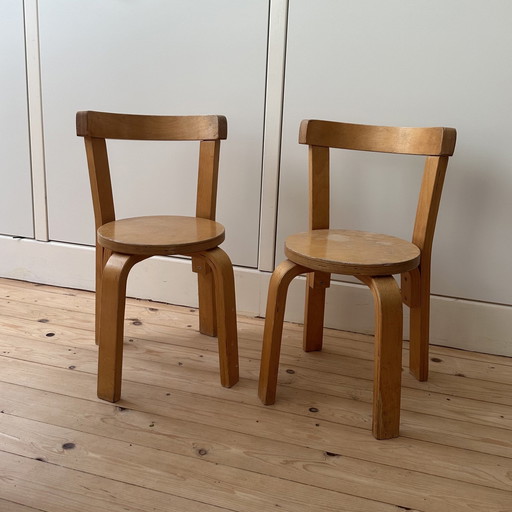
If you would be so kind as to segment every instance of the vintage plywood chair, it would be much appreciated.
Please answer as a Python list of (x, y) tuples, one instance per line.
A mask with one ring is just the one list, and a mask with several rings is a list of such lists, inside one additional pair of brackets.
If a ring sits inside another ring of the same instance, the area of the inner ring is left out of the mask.
[[(211, 336), (218, 335), (221, 385), (228, 387), (234, 385), (239, 379), (238, 364), (236, 314), (233, 270), (229, 257), (219, 246), (225, 237), (224, 227), (215, 221), (220, 140), (227, 137), (227, 122), (224, 116), (154, 116), (117, 114), (88, 111), (77, 113), (77, 135), (84, 137), (89, 171), (97, 233), (96, 254), (96, 341), (99, 345), (98, 384), (98, 397), (113, 402), (120, 400), (121, 386), (125, 298), (128, 273), (135, 264), (154, 255), (192, 255), (192, 269), (198, 273), (200, 331)], [(106, 139), (170, 141), (200, 141), (196, 217), (170, 216), (149, 216), (116, 220), (107, 152)]]
[[(309, 195), (310, 231), (293, 235), (285, 240), (285, 253), (288, 259), (281, 263), (273, 273), (269, 287), (259, 385), (259, 395), (264, 404), (272, 404), (275, 400), (280, 349), (287, 289), (293, 278), (300, 274), (307, 274), (304, 336), (303, 347), (305, 351), (321, 350), (325, 297), (325, 288), (329, 286), (331, 273), (355, 276), (370, 287), (374, 297), (375, 309), (375, 355), (373, 411), (373, 435), (379, 439), (397, 437), (399, 432), (402, 340), (402, 301), (411, 308), (410, 323), (410, 370), (420, 380), (427, 380), (428, 373), (429, 317), (431, 249), (441, 193), (449, 156), (453, 154), (457, 132), (451, 128), (403, 128), (359, 125), (306, 119), (300, 126), (299, 143), (309, 145), (309, 166), (310, 188)], [(329, 148), (427, 156), (412, 239), (412, 243), (390, 236), (359, 231), (329, 229)], [(402, 291), (397, 285), (393, 274), (402, 274)]]

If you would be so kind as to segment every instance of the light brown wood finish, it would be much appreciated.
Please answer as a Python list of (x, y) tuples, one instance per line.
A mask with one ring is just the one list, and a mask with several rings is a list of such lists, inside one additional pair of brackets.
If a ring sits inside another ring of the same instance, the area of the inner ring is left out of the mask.
[[(205, 219), (215, 219), (220, 147), (220, 140), (202, 141), (200, 145), (197, 197), (196, 206), (196, 216)], [(204, 260), (193, 256), (192, 261), (193, 271), (198, 273), (198, 296), (199, 302), (200, 332), (210, 336), (217, 336), (217, 326), (214, 282), (213, 275), (208, 265)]]
[[(42, 511), (202, 511), (226, 510), (243, 512), (269, 510), (341, 512), (397, 512), (408, 509), (425, 512), (501, 512), (510, 510), (512, 455), (512, 359), (434, 346), (430, 382), (420, 383), (404, 371), (401, 437), (383, 445), (369, 436), (372, 394), (373, 336), (325, 329), (324, 352), (305, 355), (300, 346), (302, 330), (298, 324), (283, 324), (280, 394), (288, 400), (279, 400), (270, 408), (262, 407), (255, 394), (263, 320), (239, 316), (242, 377), (234, 393), (217, 386), (218, 361), (215, 341), (198, 333), (198, 311), (144, 300), (126, 299), (125, 394), (118, 408), (96, 398), (94, 391), (97, 349), (90, 343), (94, 328), (94, 295), (88, 292), (0, 279), (0, 468), (0, 511), (13, 502)], [(76, 447), (64, 450), (63, 443), (73, 443)]]
[(0, 499), (0, 510), (3, 510), (9, 512), (36, 512), (41, 509), (36, 509), (28, 506), (20, 505), (12, 501), (4, 500), (5, 499)]
[(126, 254), (159, 255), (190, 254), (214, 248), (224, 241), (225, 236), (224, 227), (219, 223), (206, 219), (194, 217), (170, 216), (157, 216), (137, 217), (118, 220), (105, 224), (98, 229), (97, 235), (99, 243), (105, 248), (115, 252)]
[[(119, 401), (121, 391), (126, 280), (133, 265), (151, 256), (180, 254), (192, 256), (192, 268), (198, 275), (199, 300), (201, 309), (201, 332), (213, 336), (219, 331), (219, 349), (221, 384), (230, 387), (238, 381), (238, 363), (235, 294), (232, 266), (228, 256), (217, 247), (225, 239), (224, 227), (215, 221), (220, 142), (227, 137), (227, 122), (224, 116), (151, 116), (94, 112), (77, 112), (77, 134), (84, 137), (90, 178), (97, 234), (96, 259), (96, 341), (99, 345), (98, 378), (98, 396), (109, 401)], [(177, 141), (199, 141), (199, 166), (195, 217), (167, 216), (150, 216), (116, 220), (106, 143), (105, 139)], [(223, 324), (217, 329), (218, 322)]]
[[(309, 230), (329, 229), (330, 201), (329, 149), (330, 148), (310, 146), (308, 151), (309, 163)], [(303, 348), (306, 352), (322, 350), (322, 336), (324, 324), (325, 306), (325, 291), (330, 285), (330, 274), (325, 272), (308, 273), (307, 279), (304, 315)]]
[[(322, 346), (322, 334), (325, 294), (331, 273), (353, 275), (368, 285), (373, 293), (375, 305), (375, 349), (373, 434), (378, 440), (395, 437), (399, 435), (402, 328), (402, 301), (411, 308), (411, 335), (410, 370), (420, 380), (426, 380), (428, 373), (428, 339), (431, 249), (443, 182), (449, 156), (453, 154), (457, 132), (451, 128), (408, 128), (360, 125), (307, 119), (301, 123), (298, 142), (309, 145), (309, 231), (289, 236), (285, 242), (285, 253), (288, 259), (275, 269), (276, 280), (272, 279), (268, 299), (260, 380), (260, 397), (267, 405), (275, 400), (282, 320), (287, 288), (296, 265), (303, 267), (308, 274), (307, 283), (303, 347), (305, 351), (320, 350)], [(418, 155), (427, 157), (419, 199), (412, 242), (381, 234), (330, 228), (329, 211), (329, 148)], [(403, 289), (401, 293), (393, 277), (394, 274), (402, 274)], [(287, 278), (283, 278), (283, 269), (288, 269)]]
[(102, 276), (102, 287), (100, 309), (100, 333), (98, 363), (98, 387), (97, 391), (98, 397), (111, 402), (117, 402), (121, 396), (121, 391), (123, 348), (124, 320), (126, 293), (126, 285), (129, 272), (135, 264), (146, 258), (146, 256), (142, 256), (113, 253), (104, 266)]
[(402, 342), (403, 319), (402, 314), (402, 300), (399, 288), (393, 276), (379, 276), (375, 277), (363, 276), (357, 277), (370, 288), (373, 294), (375, 310), (375, 345), (374, 368), (373, 417), (372, 434), (378, 439), (387, 439), (399, 436), (400, 415)]
[[(115, 212), (106, 143), (105, 139), (93, 138), (88, 137), (84, 139), (88, 166), (94, 213), (96, 231), (104, 224), (115, 220)], [(111, 252), (104, 250), (106, 249), (96, 242), (96, 269), (95, 273), (96, 287), (96, 319), (95, 342), (99, 345), (101, 292), (102, 270)], [(77, 125), (86, 121), (85, 114), (79, 113), (77, 116)]]
[(417, 294), (419, 298), (418, 305), (411, 307), (410, 316), (410, 337), (411, 341), (410, 360), (410, 371), (421, 381), (428, 380), (429, 357), (428, 359), (429, 331), (431, 254), (435, 227), (440, 203), (442, 189), (448, 163), (448, 156), (430, 157), (426, 160), (413, 234), (413, 242), (421, 249), (421, 261), (418, 267), (419, 274)]
[(419, 155), (428, 156), (432, 155), (445, 156), (452, 156), (456, 140), (456, 131), (451, 128), (436, 128), (398, 127), (364, 125), (318, 120), (303, 120), (300, 126), (299, 143), (311, 146), (390, 153)]
[(213, 273), (206, 259), (198, 256), (192, 256), (192, 270), (197, 273), (198, 283), (199, 326), (199, 330), (203, 334), (214, 337), (217, 336), (217, 321), (216, 304)]
[(330, 199), (329, 148), (324, 147), (310, 146), (309, 149), (309, 230), (324, 229), (328, 229), (330, 221)]
[(303, 341), (303, 348), (305, 352), (318, 351), (322, 349), (323, 334), (325, 307), (325, 298), (326, 290), (330, 285), (330, 274), (323, 272), (312, 272), (307, 274), (304, 320)]
[(210, 141), (227, 139), (227, 119), (223, 116), (163, 116), (124, 114), (89, 111), (82, 111), (77, 113), (76, 123), (78, 136), (89, 137), (101, 139), (150, 140), (156, 140), (167, 141), (171, 140)]
[(349, 275), (390, 275), (408, 271), (417, 267), (420, 259), (420, 250), (416, 245), (395, 237), (360, 231), (329, 229), (318, 229), (302, 233), (291, 235), (285, 240), (285, 253), (288, 258), (296, 263), (318, 271)]
[(218, 247), (209, 251), (204, 251), (202, 255), (212, 270), (215, 295), (215, 309), (217, 316), (218, 343), (221, 384), (225, 387), (231, 387), (239, 381), (239, 374), (236, 311), (234, 275), (230, 259), (222, 249)]
[(95, 307), (96, 315), (95, 326), (96, 324), (95, 335), (95, 343), (99, 346), (100, 332), (101, 303), (102, 279), (103, 269), (111, 254), (111, 252), (103, 247), (96, 241), (95, 255), (96, 255), (95, 281), (96, 295), (96, 303)]
[(289, 261), (283, 261), (275, 270), (272, 275), (269, 286), (263, 342), (260, 368), (259, 389), (258, 393), (261, 400), (266, 405), (275, 403), (277, 380), (284, 316), (288, 286), (295, 277), (308, 270)]

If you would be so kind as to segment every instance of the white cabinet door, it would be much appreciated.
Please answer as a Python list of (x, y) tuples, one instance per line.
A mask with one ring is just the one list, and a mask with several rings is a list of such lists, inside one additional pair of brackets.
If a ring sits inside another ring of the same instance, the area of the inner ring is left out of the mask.
[[(75, 134), (75, 114), (77, 110), (103, 110), (117, 112), (179, 115), (184, 114), (222, 114), (228, 117), (228, 139), (221, 144), (221, 151), (217, 219), (226, 226), (226, 241), (223, 246), (237, 265), (257, 266), (257, 256), (268, 12), (268, 0), (239, 1), (235, 0), (200, 1), (174, 0), (74, 0), (46, 0), (39, 3), (43, 102), (50, 239), (91, 245), (94, 240), (93, 217), (83, 143)], [(141, 214), (194, 214), (198, 145), (194, 143), (143, 143), (132, 149), (127, 143), (115, 142), (112, 146), (112, 170), (118, 216), (133, 216)]]
[[(282, 259), (283, 241), (289, 234), (307, 229), (307, 148), (296, 144), (300, 119), (311, 118), (373, 124), (411, 126), (453, 126), (459, 131), (455, 155), (450, 162), (440, 209), (433, 250), (433, 292), (442, 295), (510, 304), (512, 236), (512, 153), (509, 149), (512, 78), (510, 59), (512, 48), (512, 2), (505, 0), (476, 1), (460, 0), (392, 0), (384, 2), (377, 0), (290, 0), (278, 229), (277, 260)], [(406, 157), (406, 165), (399, 157), (385, 156), (381, 167), (382, 155), (346, 154), (332, 150), (332, 226), (381, 231), (407, 238), (411, 235), (422, 169), (413, 157)]]
[(0, 173), (1, 177), (0, 196), (0, 234), (28, 237), (33, 237), (32, 195), (29, 146), (24, 35), (23, 6), (22, 0), (0, 0)]

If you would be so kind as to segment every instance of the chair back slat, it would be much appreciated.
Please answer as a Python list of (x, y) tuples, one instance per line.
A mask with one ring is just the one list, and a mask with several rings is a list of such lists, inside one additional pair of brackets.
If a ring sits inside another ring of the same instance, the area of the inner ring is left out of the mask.
[(456, 131), (452, 128), (420, 128), (377, 126), (354, 124), (316, 120), (305, 120), (301, 123), (299, 135), (299, 143), (308, 145), (365, 151), (432, 156), (449, 156), (453, 154), (456, 138)]
[(227, 121), (225, 117), (212, 115), (206, 116), (162, 116), (123, 114), (88, 111), (77, 112), (76, 122), (77, 136), (111, 139), (144, 140), (216, 140), (227, 139)]

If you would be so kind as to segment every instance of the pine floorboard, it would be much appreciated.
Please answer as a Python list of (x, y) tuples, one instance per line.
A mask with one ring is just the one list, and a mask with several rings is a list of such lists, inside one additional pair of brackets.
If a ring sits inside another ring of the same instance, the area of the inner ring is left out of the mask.
[(199, 334), (197, 309), (132, 299), (128, 300), (125, 325), (125, 350), (122, 400), (114, 405), (95, 397), (97, 348), (94, 344), (94, 295), (87, 292), (0, 279), (0, 512), (45, 511), (267, 511), (325, 511), (512, 512), (512, 359), (432, 346), (430, 382), (419, 383), (407, 373), (408, 346), (404, 343), (401, 438), (377, 442), (371, 435), (373, 337), (325, 329), (324, 351), (305, 354), (301, 349), (301, 325), (285, 325), (277, 401), (274, 406), (261, 406), (256, 394), (263, 319), (239, 316), (240, 383), (230, 390), (219, 385), (216, 340)]

